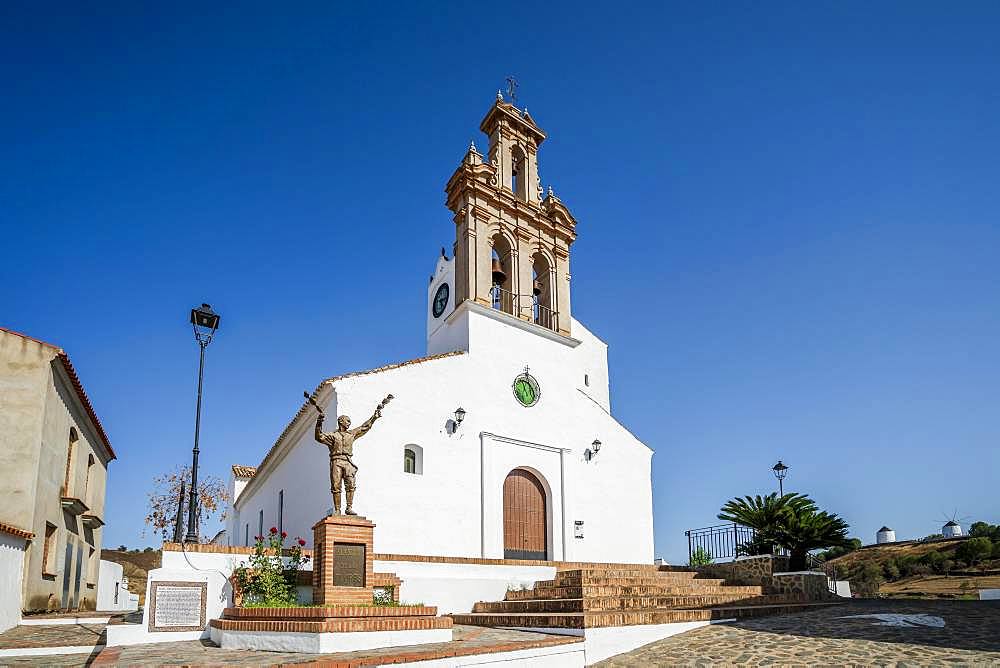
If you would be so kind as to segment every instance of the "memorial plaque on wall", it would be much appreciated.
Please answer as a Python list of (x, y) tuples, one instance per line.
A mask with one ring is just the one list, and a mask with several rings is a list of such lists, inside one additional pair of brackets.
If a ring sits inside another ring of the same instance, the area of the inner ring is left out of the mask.
[(334, 547), (334, 586), (359, 587), (365, 587), (366, 560), (365, 555), (365, 544), (347, 544), (337, 543)]
[(148, 599), (149, 631), (167, 632), (200, 631), (205, 628), (207, 595), (207, 582), (161, 581), (152, 581)]

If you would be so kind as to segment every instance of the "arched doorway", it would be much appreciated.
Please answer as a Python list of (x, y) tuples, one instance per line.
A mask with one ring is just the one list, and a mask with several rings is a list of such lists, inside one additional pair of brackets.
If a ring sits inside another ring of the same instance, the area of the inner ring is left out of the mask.
[(547, 558), (547, 508), (545, 491), (541, 481), (531, 472), (519, 468), (510, 472), (504, 482), (503, 489), (504, 543), (504, 559), (532, 559), (543, 560)]

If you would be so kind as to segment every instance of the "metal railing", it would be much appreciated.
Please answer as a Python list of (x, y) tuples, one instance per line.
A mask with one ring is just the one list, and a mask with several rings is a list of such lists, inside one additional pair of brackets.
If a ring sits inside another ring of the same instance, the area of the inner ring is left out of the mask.
[(515, 307), (517, 300), (517, 295), (510, 291), (502, 289), (499, 285), (494, 285), (490, 291), (492, 306), (493, 308), (512, 315), (516, 313)]
[(491, 305), (495, 309), (520, 318), (530, 318), (531, 322), (554, 331), (558, 331), (558, 312), (537, 302), (537, 298), (533, 295), (518, 295), (495, 284), (490, 290)]
[[(741, 545), (754, 539), (756, 533), (755, 529), (734, 523), (729, 523), (684, 531), (688, 541), (689, 564), (695, 552), (701, 549), (714, 561), (725, 559), (734, 559), (739, 556), (743, 556), (740, 549)], [(837, 593), (838, 572), (835, 565), (822, 561), (813, 554), (809, 554), (806, 561), (808, 570), (823, 572), (826, 576), (828, 590), (832, 593)], [(774, 554), (787, 556), (789, 551), (775, 546)]]
[(707, 553), (711, 559), (716, 560), (740, 556), (738, 549), (741, 544), (751, 541), (754, 537), (756, 532), (751, 528), (734, 523), (717, 525), (684, 531), (688, 541), (689, 562), (695, 552), (700, 549)]
[(557, 313), (550, 308), (539, 304), (535, 301), (533, 305), (533, 321), (537, 324), (554, 331), (557, 329)]

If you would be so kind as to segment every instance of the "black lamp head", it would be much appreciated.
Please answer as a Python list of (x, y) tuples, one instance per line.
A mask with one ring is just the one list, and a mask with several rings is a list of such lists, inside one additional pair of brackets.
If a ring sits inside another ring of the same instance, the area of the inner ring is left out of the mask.
[(199, 307), (191, 310), (191, 314), (190, 321), (193, 325), (214, 331), (218, 328), (221, 317), (214, 312), (209, 304), (204, 303)]

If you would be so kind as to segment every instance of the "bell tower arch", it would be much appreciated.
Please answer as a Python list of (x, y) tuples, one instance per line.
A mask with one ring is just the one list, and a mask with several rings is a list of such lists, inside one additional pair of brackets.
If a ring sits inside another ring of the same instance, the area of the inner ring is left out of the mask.
[(481, 154), (473, 143), (446, 186), (446, 204), (453, 214), (456, 227), (455, 256), (455, 305), (470, 300), (566, 336), (571, 336), (570, 269), (570, 248), (576, 237), (576, 220), (549, 187), (547, 195), (543, 191), (539, 174), (538, 151), (546, 136), (527, 112), (509, 103), (499, 94), (479, 127), (489, 139), (486, 155)]

